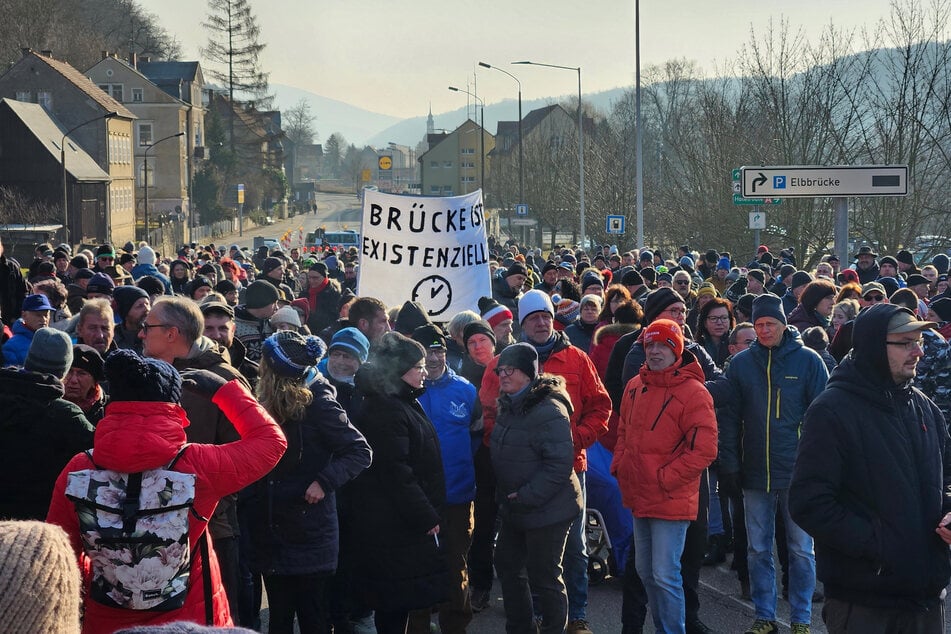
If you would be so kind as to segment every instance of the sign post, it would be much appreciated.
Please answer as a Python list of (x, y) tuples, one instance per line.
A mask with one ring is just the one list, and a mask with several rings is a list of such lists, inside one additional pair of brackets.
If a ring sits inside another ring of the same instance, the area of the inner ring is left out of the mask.
[(855, 196), (906, 196), (909, 192), (908, 165), (865, 165), (864, 166), (745, 166), (740, 168), (741, 184), (740, 193), (743, 197), (768, 196), (780, 196), (784, 198), (805, 198), (828, 197), (833, 199), (835, 211), (835, 251), (843, 263), (849, 261), (848, 246), (848, 198)]
[(245, 197), (245, 184), (237, 184), (237, 198), (239, 222), (239, 237), (243, 237), (243, 208)]

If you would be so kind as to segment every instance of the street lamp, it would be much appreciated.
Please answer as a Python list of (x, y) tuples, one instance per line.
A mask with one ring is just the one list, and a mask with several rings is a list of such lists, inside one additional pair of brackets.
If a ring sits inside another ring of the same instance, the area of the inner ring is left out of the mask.
[(640, 251), (645, 246), (644, 229), (643, 167), (642, 159), (643, 155), (643, 142), (641, 114), (641, 83), (640, 60), (639, 0), (635, 0), (635, 52), (636, 78), (635, 101), (636, 137), (636, 212), (637, 246)]
[(63, 212), (65, 236), (65, 243), (71, 246), (70, 237), (69, 221), (68, 210), (68, 186), (66, 162), (66, 139), (71, 133), (80, 128), (89, 124), (102, 120), (106, 120), (114, 118), (118, 116), (118, 112), (111, 111), (81, 123), (68, 130), (63, 136), (61, 142), (61, 159), (63, 194)]
[(489, 69), (494, 69), (507, 75), (513, 79), (518, 85), (518, 141), (519, 163), (519, 204), (524, 203), (524, 182), (522, 136), (522, 101), (521, 84), (517, 77), (502, 68), (495, 67), (483, 62), (479, 62), (479, 66)]
[(529, 61), (518, 61), (511, 64), (542, 66), (546, 67), (567, 70), (576, 71), (578, 75), (578, 123), (579, 145), (579, 188), (580, 210), (580, 238), (582, 249), (586, 248), (585, 211), (584, 174), (584, 162), (583, 139), (581, 75), (581, 67), (574, 67), (548, 64)]
[(144, 240), (148, 243), (150, 226), (149, 211), (148, 173), (148, 153), (152, 148), (161, 143), (170, 139), (184, 136), (185, 132), (181, 132), (167, 136), (147, 146), (144, 152), (144, 220), (145, 224), (144, 235)]
[(467, 90), (451, 86), (447, 87), (451, 91), (465, 93), (477, 101), (481, 107), (480, 140), (480, 153), (481, 151), (480, 164), (481, 171), (480, 180), (480, 188), (484, 189), (485, 163), (484, 139), (485, 135), (484, 122), (484, 101), (480, 98)]

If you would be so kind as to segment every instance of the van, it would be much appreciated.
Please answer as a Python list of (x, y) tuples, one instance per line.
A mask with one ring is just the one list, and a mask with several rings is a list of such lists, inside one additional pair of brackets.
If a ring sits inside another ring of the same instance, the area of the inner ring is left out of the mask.
[(360, 245), (360, 234), (354, 230), (327, 231), (323, 229), (317, 229), (316, 231), (308, 232), (305, 239), (305, 248), (320, 247), (320, 246), (347, 249), (352, 246), (359, 249)]

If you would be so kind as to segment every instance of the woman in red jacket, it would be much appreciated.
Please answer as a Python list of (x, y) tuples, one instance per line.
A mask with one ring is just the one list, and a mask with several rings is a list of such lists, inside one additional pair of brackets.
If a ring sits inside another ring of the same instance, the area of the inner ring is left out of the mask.
[[(190, 423), (179, 403), (183, 387), (182, 377), (166, 362), (140, 357), (131, 350), (118, 350), (104, 362), (112, 398), (95, 432), (93, 454), (79, 453), (65, 466), (56, 483), (47, 521), (64, 529), (85, 573), (83, 634), (109, 633), (128, 627), (183, 621), (230, 627), (232, 621), (216, 558), (209, 544), (207, 562), (201, 546), (207, 522), (221, 497), (234, 493), (263, 476), (281, 459), (287, 445), (283, 432), (239, 381), (228, 382), (205, 370), (187, 372), (184, 388), (204, 393), (220, 408), (241, 436), (242, 440), (224, 445), (186, 444), (185, 427)], [(156, 539), (166, 538), (166, 544), (141, 544), (129, 550), (103, 539), (109, 530), (125, 529), (123, 515), (108, 513), (104, 508), (122, 508), (134, 477), (122, 474), (142, 474), (139, 501), (131, 510), (152, 508), (148, 501), (162, 499), (163, 515), (138, 515), (132, 520), (138, 537), (151, 520), (148, 531)], [(180, 574), (171, 584), (161, 585), (163, 576), (176, 556), (181, 563)], [(184, 516), (169, 515), (169, 508), (193, 498)], [(164, 470), (161, 480), (151, 476), (156, 470)], [(83, 499), (85, 490), (96, 506)], [(205, 604), (208, 594), (213, 598), (210, 606)], [(169, 598), (178, 596), (179, 607)], [(93, 524), (102, 530), (89, 530)]]
[(717, 425), (712, 399), (704, 386), (704, 374), (694, 355), (685, 349), (681, 327), (671, 320), (661, 319), (651, 323), (642, 335), (647, 361), (628, 384), (622, 396), (619, 430), (611, 470), (618, 480), (624, 505), (633, 511), (637, 572), (644, 584), (657, 632), (685, 632), (685, 608), (680, 565), (688, 525), (698, 514), (700, 476), (717, 455)]

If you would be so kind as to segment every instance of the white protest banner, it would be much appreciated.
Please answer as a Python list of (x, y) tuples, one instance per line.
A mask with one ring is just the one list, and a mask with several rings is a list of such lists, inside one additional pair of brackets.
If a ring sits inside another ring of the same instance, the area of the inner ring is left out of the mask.
[(359, 295), (378, 298), (388, 306), (400, 306), (407, 300), (420, 302), (434, 322), (447, 322), (457, 313), (464, 310), (477, 310), (478, 298), (491, 295), (487, 240), (481, 190), (461, 196), (437, 197), (389, 194), (365, 189), (358, 280)]

